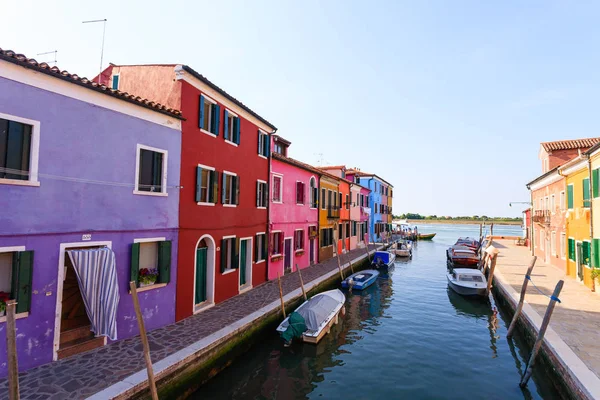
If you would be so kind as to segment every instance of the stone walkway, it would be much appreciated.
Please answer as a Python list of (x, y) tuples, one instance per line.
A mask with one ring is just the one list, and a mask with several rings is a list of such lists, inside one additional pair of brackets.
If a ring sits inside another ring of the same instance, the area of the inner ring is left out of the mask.
[[(136, 337), (113, 343), (109, 345), (59, 361), (32, 369), (19, 375), (21, 399), (83, 399), (119, 382), (133, 374), (145, 368), (140, 337)], [(269, 281), (249, 291), (221, 303), (203, 312), (171, 325), (156, 329), (148, 333), (151, 355), (154, 363), (206, 337), (279, 299), (279, 290), (277, 281)], [(337, 258), (333, 258), (324, 262), (302, 270), (303, 281), (309, 283), (338, 268)], [(300, 288), (298, 276), (294, 273), (282, 277), (282, 284), (284, 295)], [(361, 247), (341, 256), (342, 265), (351, 259), (366, 257), (366, 250)], [(0, 400), (8, 399), (8, 385), (5, 378), (0, 383)], [(369, 250), (374, 252), (380, 245), (370, 245)]]
[[(551, 295), (558, 281), (564, 279), (564, 285), (559, 297), (562, 302), (557, 304), (551, 319), (550, 326), (595, 375), (600, 378), (600, 294), (593, 292), (588, 288), (574, 279), (567, 276), (558, 268), (546, 264), (538, 257), (532, 273), (532, 280), (539, 289), (546, 294)], [(512, 241), (503, 240), (494, 241), (494, 246), (500, 250), (496, 267), (501, 273), (504, 281), (508, 282), (516, 292), (520, 293), (526, 271), (532, 256), (528, 248), (514, 245)], [(530, 282), (526, 294), (525, 301), (542, 317), (545, 313), (549, 299), (538, 292)]]

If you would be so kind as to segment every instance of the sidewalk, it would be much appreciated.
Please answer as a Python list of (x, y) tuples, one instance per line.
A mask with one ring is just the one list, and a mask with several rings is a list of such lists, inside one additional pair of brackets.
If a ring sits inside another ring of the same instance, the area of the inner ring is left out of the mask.
[[(533, 282), (543, 293), (551, 295), (558, 281), (564, 279), (564, 285), (559, 297), (561, 301), (555, 307), (545, 340), (552, 347), (560, 353), (562, 360), (584, 385), (590, 389), (600, 390), (600, 344), (599, 340), (600, 320), (600, 296), (574, 279), (566, 276), (560, 269), (546, 264), (538, 257), (531, 276)], [(508, 284), (514, 291), (513, 295), (518, 300), (526, 271), (532, 256), (528, 248), (514, 245), (513, 240), (494, 240), (493, 245), (500, 250), (497, 263), (495, 276), (501, 284)], [(528, 316), (534, 321), (543, 317), (549, 302), (548, 297), (541, 295), (529, 281), (524, 304), (531, 306), (530, 310), (539, 315)], [(567, 345), (562, 347), (561, 341)]]
[[(141, 371), (145, 376), (145, 366), (140, 338), (136, 337), (113, 343), (109, 345), (59, 361), (32, 369), (19, 375), (21, 399), (78, 399), (85, 398), (112, 386)], [(208, 342), (219, 332), (263, 310), (275, 302), (279, 302), (279, 290), (277, 281), (270, 281), (249, 291), (221, 303), (210, 309), (181, 321), (149, 332), (148, 337), (153, 364), (177, 353), (186, 350), (199, 341)], [(315, 285), (338, 270), (337, 258), (333, 258), (302, 270), (303, 279), (307, 288)], [(297, 272), (282, 277), (283, 295), (289, 295), (299, 289), (300, 285)], [(341, 256), (342, 267), (349, 260), (366, 259), (365, 248), (359, 248)], [(0, 400), (8, 399), (8, 385), (5, 378), (0, 383)], [(371, 253), (381, 245), (369, 245)], [(155, 364), (155, 374), (159, 373)]]

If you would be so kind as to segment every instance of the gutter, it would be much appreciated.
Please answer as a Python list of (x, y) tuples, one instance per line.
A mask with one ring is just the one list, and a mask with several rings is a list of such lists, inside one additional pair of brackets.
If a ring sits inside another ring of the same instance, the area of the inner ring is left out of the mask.
[(591, 158), (588, 152), (587, 154), (588, 162), (588, 172), (590, 184), (589, 186), (590, 210), (590, 233), (591, 243), (590, 255), (591, 259), (589, 264), (594, 268), (593, 264), (593, 260), (595, 260), (595, 252), (593, 242), (594, 238), (593, 221), (593, 180), (592, 173)]

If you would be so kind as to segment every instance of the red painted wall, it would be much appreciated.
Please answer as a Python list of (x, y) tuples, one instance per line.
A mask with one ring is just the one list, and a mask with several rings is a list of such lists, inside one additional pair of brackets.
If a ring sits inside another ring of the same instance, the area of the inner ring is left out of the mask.
[[(193, 314), (194, 303), (194, 280), (196, 247), (202, 235), (211, 235), (219, 249), (223, 236), (235, 235), (239, 238), (252, 237), (254, 246), (254, 236), (260, 232), (267, 232), (267, 210), (256, 208), (256, 183), (258, 179), (268, 182), (268, 160), (258, 156), (257, 149), (258, 135), (258, 127), (243, 117), (238, 109), (232, 108), (240, 117), (240, 145), (236, 147), (225, 142), (223, 136), (223, 111), (226, 107), (214, 96), (208, 96), (218, 102), (221, 108), (220, 134), (216, 138), (201, 132), (198, 126), (198, 111), (200, 91), (187, 82), (182, 81), (182, 90), (181, 109), (187, 120), (182, 123), (181, 188), (180, 197), (180, 229), (176, 319), (180, 320)], [(219, 173), (218, 203), (214, 206), (201, 206), (195, 202), (196, 168), (198, 164), (214, 167)], [(232, 273), (220, 274), (220, 250), (216, 250), (215, 262), (215, 303), (221, 302), (239, 293), (239, 270)], [(236, 173), (240, 179), (240, 198), (238, 207), (224, 207), (221, 203), (221, 174), (223, 170)], [(253, 260), (252, 284), (255, 286), (266, 281), (266, 262), (255, 264)], [(254, 261), (254, 248), (251, 255)]]

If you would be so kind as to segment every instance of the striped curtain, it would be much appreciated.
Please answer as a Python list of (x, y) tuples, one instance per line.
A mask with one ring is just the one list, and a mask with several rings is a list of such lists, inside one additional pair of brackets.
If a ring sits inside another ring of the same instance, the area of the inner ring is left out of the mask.
[(68, 254), (74, 266), (86, 311), (91, 323), (91, 329), (97, 336), (107, 336), (112, 340), (116, 340), (117, 336), (116, 316), (119, 296), (114, 252), (108, 248), (86, 250), (69, 250)]

